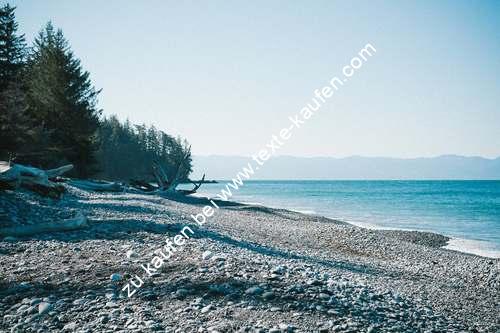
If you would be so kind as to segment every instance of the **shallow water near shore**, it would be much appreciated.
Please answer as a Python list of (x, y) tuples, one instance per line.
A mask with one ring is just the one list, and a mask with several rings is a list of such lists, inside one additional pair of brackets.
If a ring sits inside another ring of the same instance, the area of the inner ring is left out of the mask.
[[(345, 221), (361, 226), (371, 228), (414, 230), (436, 232), (453, 238), (447, 248), (490, 257), (500, 257), (500, 181), (281, 181), (248, 181), (237, 191), (232, 190), (233, 194), (231, 200), (297, 211), (307, 214), (316, 214)], [(225, 180), (217, 184), (205, 184), (198, 193), (203, 196), (214, 197), (226, 186)]]

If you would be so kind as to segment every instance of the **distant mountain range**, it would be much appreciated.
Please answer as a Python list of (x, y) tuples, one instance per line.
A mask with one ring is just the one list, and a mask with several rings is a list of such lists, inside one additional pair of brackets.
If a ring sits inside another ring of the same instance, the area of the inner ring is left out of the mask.
[[(500, 158), (490, 159), (479, 157), (468, 157), (453, 155), (444, 155), (439, 157), (425, 158), (411, 158), (407, 159), (378, 157), (367, 157), (355, 156), (343, 158), (323, 157), (315, 157), (309, 158), (303, 157), (281, 156), (272, 157), (256, 172), (252, 179), (335, 179), (483, 179), (487, 180), (500, 179)], [(198, 178), (205, 172), (208, 179), (224, 179), (233, 178), (237, 172), (250, 161), (250, 157), (235, 156), (209, 155), (211, 156), (193, 156), (194, 172), (192, 178)]]

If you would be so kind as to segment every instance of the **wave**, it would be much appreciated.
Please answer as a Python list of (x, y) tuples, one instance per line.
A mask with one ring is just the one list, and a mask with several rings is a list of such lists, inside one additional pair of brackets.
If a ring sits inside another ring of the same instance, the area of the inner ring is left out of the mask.
[(456, 238), (450, 238), (447, 245), (442, 248), (478, 255), (483, 257), (496, 258), (500, 258), (500, 249), (496, 248), (492, 243), (484, 241), (466, 239)]

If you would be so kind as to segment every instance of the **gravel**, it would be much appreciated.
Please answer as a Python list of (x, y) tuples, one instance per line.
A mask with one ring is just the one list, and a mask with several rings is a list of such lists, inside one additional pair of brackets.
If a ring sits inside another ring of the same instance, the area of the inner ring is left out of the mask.
[[(31, 224), (68, 218), (80, 211), (89, 218), (90, 228), (71, 232), (44, 234), (29, 238), (4, 237), (0, 244), (0, 332), (7, 332), (370, 332), (496, 332), (500, 330), (498, 315), (500, 283), (500, 261), (442, 249), (447, 237), (430, 233), (368, 230), (330, 219), (263, 207), (220, 203), (221, 208), (201, 228), (195, 225), (189, 215), (199, 213), (208, 200), (193, 198), (170, 198), (132, 193), (91, 193), (70, 187), (61, 201), (42, 199), (28, 192), (0, 193), (0, 226)], [(140, 266), (151, 261), (153, 251), (165, 243), (165, 238), (175, 236), (187, 224), (196, 232), (192, 238), (163, 265), (158, 274), (147, 278)], [(130, 299), (121, 289), (137, 275), (143, 278), (144, 283)]]

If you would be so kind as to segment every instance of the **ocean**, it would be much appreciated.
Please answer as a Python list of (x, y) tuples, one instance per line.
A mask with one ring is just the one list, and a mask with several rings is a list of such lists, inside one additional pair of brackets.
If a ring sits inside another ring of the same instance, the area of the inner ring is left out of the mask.
[[(452, 238), (448, 248), (490, 257), (500, 257), (500, 181), (390, 181), (248, 181), (237, 191), (233, 191), (232, 201), (262, 205), (278, 208), (283, 208), (309, 214), (315, 214), (345, 221), (362, 227), (384, 229), (399, 229), (437, 232)], [(201, 187), (198, 193), (203, 196), (215, 197), (227, 183), (222, 181), (217, 184), (206, 184)]]

